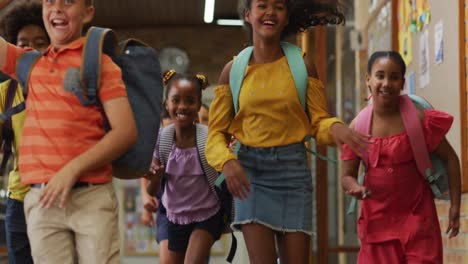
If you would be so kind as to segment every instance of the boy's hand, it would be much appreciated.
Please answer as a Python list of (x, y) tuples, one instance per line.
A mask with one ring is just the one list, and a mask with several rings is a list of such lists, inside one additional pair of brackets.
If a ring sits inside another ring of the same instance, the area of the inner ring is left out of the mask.
[(449, 225), (446, 231), (446, 234), (449, 234), (449, 238), (452, 238), (458, 235), (460, 226), (460, 206), (455, 206), (451, 205), (449, 211)]
[(247, 199), (250, 192), (250, 183), (244, 170), (237, 159), (232, 159), (225, 163), (223, 167), (223, 172), (225, 176), (225, 180), (228, 188), (230, 192), (233, 196), (238, 198), (242, 200)]
[(67, 166), (66, 166), (56, 173), (47, 184), (44, 189), (39, 199), (39, 201), (42, 205), (43, 208), (50, 208), (54, 203), (57, 198), (59, 199), (59, 207), (64, 209), (65, 203), (69, 195), (70, 191), (73, 186), (77, 181), (79, 177), (74, 175), (72, 172), (67, 169)]
[(368, 144), (373, 143), (369, 139), (369, 137), (361, 134), (351, 129), (345, 125), (340, 123), (336, 123), (331, 126), (330, 132), (339, 150), (343, 144), (347, 144), (357, 155), (362, 156), (363, 152), (367, 151)]

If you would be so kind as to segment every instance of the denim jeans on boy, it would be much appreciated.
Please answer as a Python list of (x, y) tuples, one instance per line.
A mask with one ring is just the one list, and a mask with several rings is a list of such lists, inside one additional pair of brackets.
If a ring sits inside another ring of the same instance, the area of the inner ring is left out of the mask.
[(33, 263), (31, 255), (31, 250), (29, 240), (27, 234), (27, 230), (24, 212), (23, 202), (13, 199), (8, 198), (7, 201), (5, 221), (5, 226), (7, 246), (9, 262), (11, 264), (26, 264)]

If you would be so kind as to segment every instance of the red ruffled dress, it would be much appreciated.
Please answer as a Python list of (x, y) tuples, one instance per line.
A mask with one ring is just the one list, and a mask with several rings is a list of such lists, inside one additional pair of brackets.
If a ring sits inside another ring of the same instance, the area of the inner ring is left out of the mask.
[[(428, 183), (418, 171), (406, 131), (392, 136), (380, 138), (372, 137), (373, 144), (369, 145), (369, 165), (363, 184), (371, 191), (372, 195), (361, 202), (361, 214), (358, 221), (358, 234), (362, 245), (392, 241), (399, 242), (404, 256), (406, 250), (415, 248), (421, 253), (411, 252), (417, 255), (434, 255), (425, 257), (442, 259), (442, 252), (441, 233), (432, 193)], [(454, 118), (446, 113), (431, 109), (424, 111), (423, 129), (428, 148), (430, 152), (435, 150), (450, 128)], [(360, 158), (345, 144), (341, 154), (341, 160), (355, 160)], [(360, 252), (359, 263), (378, 263), (369, 259)]]

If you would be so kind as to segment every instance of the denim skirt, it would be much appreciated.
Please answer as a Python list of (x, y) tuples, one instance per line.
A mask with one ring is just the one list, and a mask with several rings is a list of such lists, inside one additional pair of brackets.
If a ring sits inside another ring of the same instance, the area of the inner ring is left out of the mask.
[(310, 235), (312, 232), (312, 179), (310, 169), (309, 170), (305, 146), (301, 143), (297, 143), (285, 146), (265, 148), (259, 148), (246, 146), (242, 145), (238, 154), (238, 158), (247, 175), (251, 185), (251, 191), (247, 200), (235, 199), (235, 218), (232, 225), (234, 229), (239, 230), (242, 224), (254, 223), (261, 224), (276, 231), (283, 232), (302, 232)]

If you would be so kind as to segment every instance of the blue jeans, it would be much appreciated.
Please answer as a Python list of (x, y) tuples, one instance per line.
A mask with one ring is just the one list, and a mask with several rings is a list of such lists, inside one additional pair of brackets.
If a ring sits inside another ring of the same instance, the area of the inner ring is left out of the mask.
[(27, 234), (27, 230), (26, 223), (23, 206), (23, 202), (8, 198), (7, 202), (5, 219), (5, 223), (6, 239), (8, 252), (9, 264), (26, 264), (33, 263), (31, 255), (31, 250), (29, 240)]

